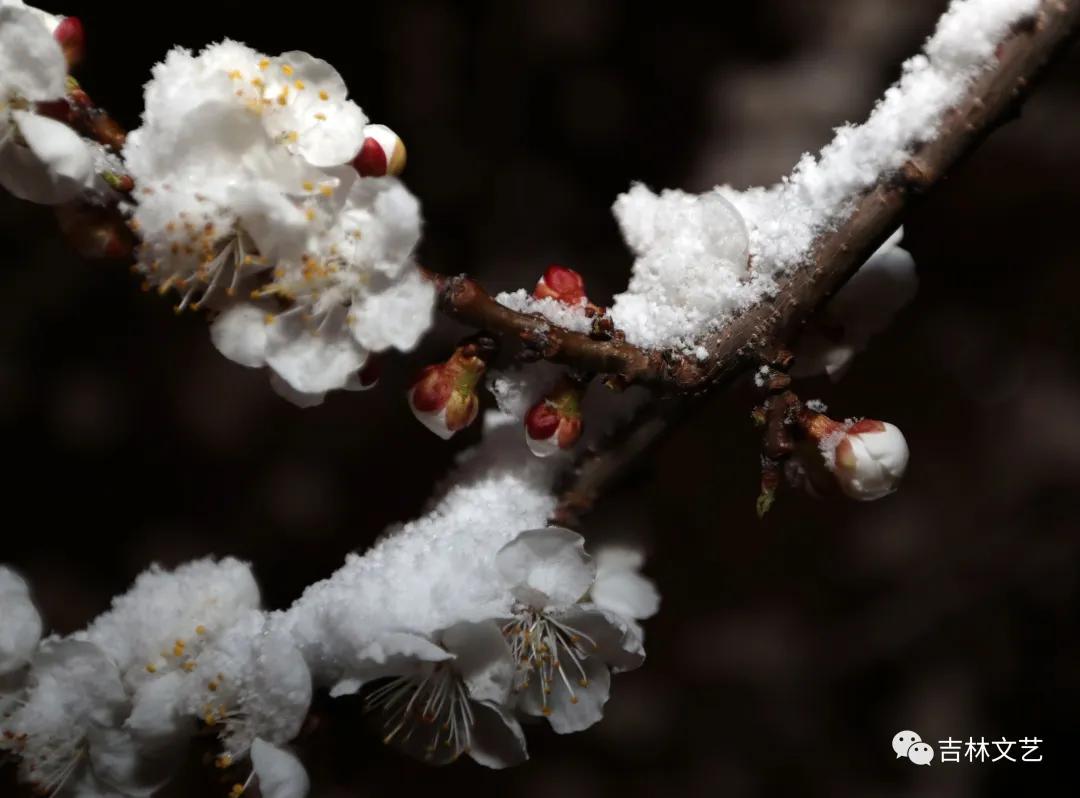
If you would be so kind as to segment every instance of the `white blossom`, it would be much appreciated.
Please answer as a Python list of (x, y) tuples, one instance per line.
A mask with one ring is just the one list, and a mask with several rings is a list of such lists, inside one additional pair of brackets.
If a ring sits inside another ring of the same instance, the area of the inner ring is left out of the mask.
[(61, 47), (54, 39), (45, 13), (7, 0), (0, 7), (0, 185), (21, 199), (44, 204), (59, 204), (72, 199), (96, 183), (95, 150), (65, 123), (34, 113), (36, 102), (61, 99), (65, 95), (67, 66)]
[(305, 769), (297, 757), (287, 749), (273, 745), (258, 737), (251, 746), (251, 757), (253, 768), (253, 773), (257, 776), (260, 793), (264, 798), (303, 798), (308, 794), (309, 780)]
[(502, 626), (517, 664), (515, 683), (516, 707), (525, 714), (547, 717), (556, 733), (568, 733), (583, 730), (600, 720), (610, 692), (611, 670), (621, 671), (636, 668), (645, 660), (641, 641), (628, 620), (585, 600), (596, 579), (596, 566), (584, 551), (584, 541), (579, 534), (556, 527), (524, 531), (499, 551), (496, 562), (515, 599), (510, 619)]
[(181, 292), (179, 307), (206, 306), (221, 311), (212, 328), (212, 340), (222, 353), (245, 366), (272, 368), (278, 392), (302, 405), (317, 404), (329, 390), (359, 388), (356, 375), (371, 353), (393, 348), (410, 350), (431, 323), (435, 289), (422, 279), (410, 257), (420, 235), (419, 204), (395, 177), (361, 178), (350, 163), (364, 141), (366, 117), (347, 96), (344, 81), (328, 63), (296, 51), (272, 59), (233, 41), (224, 41), (194, 55), (178, 47), (157, 67), (147, 89), (143, 125), (130, 135), (123, 155), (137, 186), (134, 222), (142, 240), (138, 265), (151, 287)]
[(913, 299), (918, 285), (914, 260), (908, 252), (899, 246), (903, 236), (903, 228), (895, 232), (836, 294), (799, 340), (792, 376), (806, 377), (824, 373), (834, 380), (841, 379), (855, 355), (865, 350), (870, 339), (884, 330), (900, 310)]
[(424, 648), (413, 646), (413, 657), (395, 657), (393, 667), (384, 662), (382, 669), (390, 667), (395, 676), (369, 694), (367, 704), (369, 710), (378, 713), (384, 741), (423, 761), (438, 765), (454, 761), (463, 754), (488, 767), (503, 768), (527, 759), (523, 732), (506, 705), (514, 676), (514, 666), (507, 644), (495, 622), (460, 622), (433, 635), (433, 644)]
[(0, 678), (23, 668), (30, 660), (42, 635), (42, 620), (30, 596), (28, 584), (16, 573), (7, 567), (0, 566), (0, 616), (3, 620), (0, 624)]

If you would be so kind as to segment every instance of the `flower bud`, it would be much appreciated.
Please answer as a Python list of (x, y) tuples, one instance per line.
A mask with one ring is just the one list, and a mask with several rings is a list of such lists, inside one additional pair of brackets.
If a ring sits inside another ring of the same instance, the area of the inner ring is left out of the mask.
[(583, 427), (581, 408), (585, 386), (579, 382), (565, 377), (556, 389), (542, 400), (531, 407), (526, 414), (524, 422), (527, 443), (534, 456), (545, 457), (572, 448), (580, 438)]
[(871, 419), (863, 419), (851, 425), (836, 446), (832, 463), (834, 473), (843, 492), (851, 498), (864, 501), (877, 500), (895, 491), (906, 470), (909, 457), (909, 450), (904, 436), (895, 425)]
[(363, 177), (397, 176), (405, 169), (407, 155), (405, 145), (395, 132), (383, 125), (374, 124), (364, 127), (365, 138), (359, 152), (353, 162), (354, 169)]
[(479, 398), (476, 391), (477, 384), (486, 369), (485, 358), (474, 344), (467, 344), (459, 347), (446, 363), (429, 365), (423, 369), (413, 382), (408, 393), (410, 407), (418, 420), (443, 439), (448, 439), (474, 421), (479, 411)]
[(904, 436), (895, 425), (869, 418), (842, 424), (822, 414), (804, 409), (799, 416), (799, 422), (809, 438), (816, 443), (825, 465), (842, 492), (850, 498), (863, 501), (877, 500), (895, 491), (906, 470), (909, 457), (909, 450)]
[(552, 264), (547, 269), (534, 288), (533, 294), (536, 299), (551, 298), (567, 304), (577, 304), (586, 297), (584, 280), (580, 274), (576, 271), (560, 265)]
[(61, 47), (66, 59), (69, 68), (73, 67), (82, 61), (85, 51), (85, 35), (83, 26), (78, 17), (68, 17), (62, 18), (53, 32), (54, 37)]

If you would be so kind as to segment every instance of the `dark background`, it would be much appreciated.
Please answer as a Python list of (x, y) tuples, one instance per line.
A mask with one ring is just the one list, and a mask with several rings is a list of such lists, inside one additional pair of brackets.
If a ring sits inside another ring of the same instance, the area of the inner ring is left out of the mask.
[[(829, 401), (838, 416), (864, 414), (893, 421), (905, 431), (913, 452), (909, 478), (900, 494), (872, 505), (818, 503), (786, 494), (763, 524), (753, 517), (758, 452), (745, 391), (720, 394), (591, 515), (582, 531), (592, 540), (642, 540), (665, 601), (647, 626), (649, 659), (643, 670), (617, 678), (605, 722), (583, 734), (560, 739), (543, 726), (530, 729), (531, 763), (498, 775), (466, 763), (435, 771), (386, 751), (340, 703), (310, 758), (318, 796), (490, 792), (519, 796), (1000, 796), (1041, 792), (1056, 779), (1075, 788), (1080, 649), (1077, 638), (1080, 483), (1080, 382), (1076, 213), (1080, 199), (1080, 60), (1075, 52), (1053, 72), (1019, 120), (1001, 131), (909, 217), (906, 240), (922, 275), (919, 296), (838, 387), (821, 381), (802, 391)], [(302, 48), (335, 64), (370, 117), (394, 126), (410, 148), (406, 181), (423, 202), (427, 223), (421, 261), (444, 272), (471, 271), (493, 289), (528, 286), (551, 260), (580, 269), (599, 303), (625, 284), (630, 262), (608, 208), (631, 180), (689, 189), (773, 182), (845, 120), (859, 121), (930, 29), (945, 0), (770, 0), (733, 4), (570, 2), (297, 4), (283, 7), (197, 0), (171, 5), (71, 2), (63, 10), (83, 17), (91, 56), (78, 75), (90, 94), (133, 128), (149, 67), (174, 43), (196, 47), (227, 34), (269, 53)], [(214, 552), (251, 559), (270, 607), (282, 607), (394, 522), (413, 517), (457, 450), (476, 440), (475, 429), (444, 445), (412, 419), (401, 394), (410, 371), (445, 354), (460, 329), (446, 328), (411, 356), (393, 359), (380, 391), (332, 396), (323, 407), (299, 411), (273, 395), (264, 373), (235, 366), (212, 350), (203, 319), (175, 314), (122, 267), (83, 263), (60, 242), (50, 211), (0, 197), (0, 433), (6, 460), (3, 558), (27, 573), (50, 627), (63, 634), (83, 626), (153, 560), (169, 565)], [(921, 769), (893, 757), (891, 737), (908, 727), (925, 738), (1043, 738), (1042, 764), (940, 764)], [(188, 785), (178, 795), (225, 794)]]

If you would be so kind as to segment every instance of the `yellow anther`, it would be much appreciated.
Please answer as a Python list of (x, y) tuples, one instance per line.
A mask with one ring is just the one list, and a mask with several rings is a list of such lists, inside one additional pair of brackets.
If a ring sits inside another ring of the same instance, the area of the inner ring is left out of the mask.
[(288, 95), (287, 90), (281, 93), (277, 98), (278, 105), (283, 106), (287, 105), (288, 101)]
[(218, 681), (211, 681), (207, 684), (209, 691), (216, 692), (219, 687)]
[(207, 632), (206, 627), (202, 625), (198, 625), (195, 629), (195, 633), (198, 635), (203, 635)]
[(266, 314), (263, 320), (265, 325), (269, 325), (275, 322), (275, 316), (272, 314)]
[(309, 208), (305, 211), (305, 215), (308, 221), (314, 221), (316, 217), (316, 212), (313, 208)]
[(321, 100), (325, 101), (329, 100), (329, 93), (324, 90), (320, 90), (318, 95)]
[(281, 67), (282, 72), (287, 76), (291, 76), (294, 72), (293, 67), (287, 64), (283, 64)]
[(233, 70), (228, 73), (229, 78), (235, 80), (242, 79), (243, 75), (239, 70)]
[(299, 138), (299, 133), (296, 131), (289, 131), (286, 136), (287, 140), (291, 143), (296, 143)]
[(265, 58), (264, 58), (259, 61), (258, 65), (260, 69), (264, 70), (268, 68), (270, 64), (270, 60)]
[(189, 673), (193, 671), (196, 667), (196, 663), (192, 660), (189, 660), (184, 662), (181, 667), (184, 671)]
[(153, 674), (157, 672), (157, 667), (154, 663), (149, 663), (145, 666), (147, 671), (147, 672)]
[(325, 121), (327, 118), (325, 114), (319, 113), (317, 113), (313, 116), (319, 121)]
[(322, 185), (320, 188), (320, 193), (324, 196), (329, 198), (333, 196), (334, 190), (332, 186), (328, 185)]
[(313, 191), (315, 187), (313, 182), (309, 181), (304, 181), (302, 185), (305, 191)]
[(265, 83), (260, 77), (256, 77), (251, 80), (251, 84), (256, 87), (260, 89), (265, 87)]
[(179, 639), (175, 641), (172, 653), (173, 653), (173, 656), (178, 657), (182, 656), (186, 647), (185, 641)]
[(293, 83), (296, 89), (302, 91), (306, 89), (306, 84), (301, 80), (297, 80)]
[(233, 759), (231, 755), (227, 753), (225, 753), (216, 757), (215, 762), (215, 767), (222, 769), (230, 767), (233, 763)]

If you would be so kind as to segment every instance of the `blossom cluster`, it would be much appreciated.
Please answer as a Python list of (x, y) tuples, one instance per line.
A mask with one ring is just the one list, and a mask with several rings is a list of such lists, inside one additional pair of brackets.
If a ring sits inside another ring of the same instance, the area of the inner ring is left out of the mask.
[(287, 611), (265, 612), (249, 565), (230, 558), (200, 560), (169, 571), (154, 566), (82, 632), (40, 639), (43, 626), (25, 582), (9, 569), (0, 569), (0, 747), (18, 759), (21, 777), (50, 795), (70, 786), (78, 796), (149, 795), (166, 783), (181, 761), (187, 741), (201, 729), (216, 732), (221, 745), (216, 764), (241, 793), (256, 780), (263, 795), (280, 798), (306, 795), (309, 778), (288, 745), (300, 732), (315, 688), (328, 688), (332, 697), (362, 692), (387, 742), (426, 762), (442, 764), (466, 755), (490, 768), (510, 766), (528, 758), (519, 717), (545, 717), (559, 734), (583, 730), (600, 720), (614, 673), (638, 667), (645, 657), (640, 621), (656, 612), (660, 597), (640, 571), (642, 556), (633, 549), (607, 548), (590, 558), (580, 534), (545, 524), (554, 507), (551, 490), (556, 468), (531, 456), (514, 433), (513, 419), (497, 413), (488, 422), (488, 438), (462, 465), (455, 482), (427, 515), (390, 533), (367, 554), (350, 556), (340, 572), (313, 586)]

